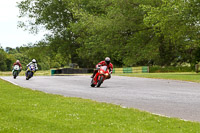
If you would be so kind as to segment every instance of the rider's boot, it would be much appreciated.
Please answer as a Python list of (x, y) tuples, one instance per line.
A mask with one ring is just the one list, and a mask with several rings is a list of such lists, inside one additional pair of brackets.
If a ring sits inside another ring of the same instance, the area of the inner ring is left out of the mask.
[(95, 78), (94, 77), (98, 71), (99, 70), (94, 70), (93, 75), (92, 74), (91, 78)]

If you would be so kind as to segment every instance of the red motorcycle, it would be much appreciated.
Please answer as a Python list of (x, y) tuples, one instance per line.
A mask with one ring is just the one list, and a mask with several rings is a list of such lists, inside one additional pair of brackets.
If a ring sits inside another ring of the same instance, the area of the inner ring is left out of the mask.
[(94, 77), (93, 78), (91, 82), (91, 87), (96, 87), (94, 86), (100, 87), (101, 85), (104, 81), (105, 80), (110, 78), (110, 74), (108, 69), (107, 66), (100, 66), (100, 67), (98, 71)]

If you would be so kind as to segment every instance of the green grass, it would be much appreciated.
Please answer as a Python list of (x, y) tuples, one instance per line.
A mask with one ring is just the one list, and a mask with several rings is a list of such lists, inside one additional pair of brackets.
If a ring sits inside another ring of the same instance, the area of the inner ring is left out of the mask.
[[(40, 70), (36, 72), (33, 74), (36, 76), (47, 76), (51, 75), (51, 74), (50, 70)], [(12, 76), (12, 71), (0, 71), (0, 76)], [(22, 70), (19, 75), (20, 76), (25, 76), (25, 71)]]
[(127, 74), (129, 73), (125, 74), (116, 74), (114, 75), (124, 76), (137, 77), (152, 78), (161, 79), (165, 79), (180, 80), (185, 81), (200, 82), (200, 72), (199, 74), (194, 72), (187, 72), (183, 73), (133, 73)]
[(100, 103), (90, 100), (86, 100), (79, 98), (73, 98), (65, 97), (57, 95), (48, 94), (41, 92), (19, 87), (7, 82), (0, 79), (0, 133), (67, 133), (162, 133), (196, 133), (200, 132), (200, 123), (185, 121), (174, 118), (168, 118), (155, 115), (145, 112), (130, 108), (123, 108), (117, 105), (108, 104), (104, 103)]

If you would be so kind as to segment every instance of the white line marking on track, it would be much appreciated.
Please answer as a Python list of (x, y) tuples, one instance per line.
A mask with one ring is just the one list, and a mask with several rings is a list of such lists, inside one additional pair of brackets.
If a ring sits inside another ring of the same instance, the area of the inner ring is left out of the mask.
[(9, 82), (15, 85), (19, 86), (19, 85), (9, 80), (2, 77), (0, 77), (1, 79)]
[[(174, 118), (169, 116), (156, 113), (151, 113), (153, 112), (144, 111), (150, 113), (151, 114), (163, 117), (170, 118)], [(189, 120), (178, 118), (177, 119), (185, 121), (189, 121)], [(130, 107), (122, 106), (120, 105), (121, 108), (128, 108)]]
[[(151, 113), (151, 114), (161, 116), (161, 117), (174, 118), (172, 117), (160, 114), (155, 113)], [(180, 118), (176, 118), (184, 121), (190, 121), (188, 120), (182, 119)]]

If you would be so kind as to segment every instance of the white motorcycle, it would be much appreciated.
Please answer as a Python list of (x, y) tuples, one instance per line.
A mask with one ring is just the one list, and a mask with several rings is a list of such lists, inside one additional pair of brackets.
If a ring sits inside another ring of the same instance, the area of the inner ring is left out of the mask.
[(13, 73), (12, 71), (13, 75), (13, 78), (16, 79), (16, 78), (20, 72), (20, 68), (19, 65), (15, 65), (13, 68)]

